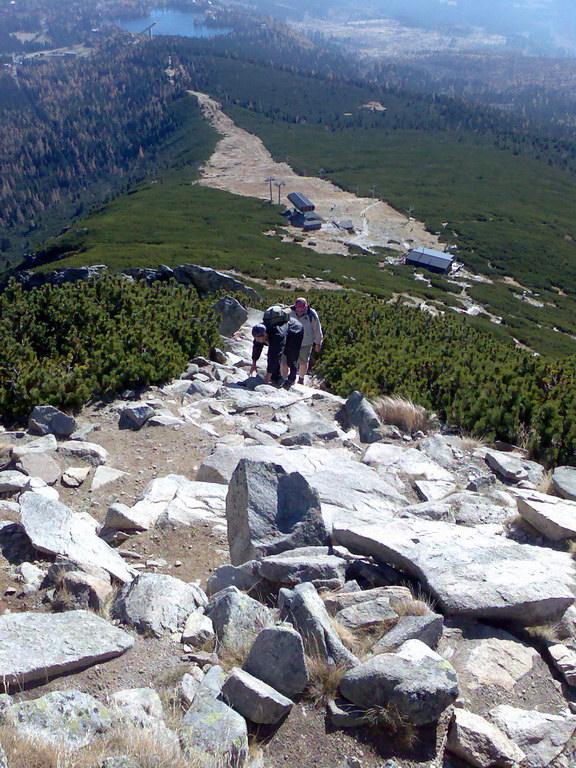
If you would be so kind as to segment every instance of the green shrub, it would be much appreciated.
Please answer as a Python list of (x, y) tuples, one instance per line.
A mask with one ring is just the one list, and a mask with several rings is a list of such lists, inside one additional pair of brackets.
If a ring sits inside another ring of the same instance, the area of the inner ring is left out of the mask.
[(106, 396), (122, 388), (163, 383), (181, 372), (189, 358), (199, 354), (206, 354), (217, 338), (217, 329), (209, 307), (213, 300), (200, 300), (194, 291), (174, 284), (154, 284), (132, 283), (119, 278), (104, 278), (83, 283), (60, 286), (45, 286), (27, 292), (13, 282), (0, 297), (0, 416), (7, 421), (23, 420), (35, 405), (42, 403), (68, 409), (78, 409), (93, 396)]

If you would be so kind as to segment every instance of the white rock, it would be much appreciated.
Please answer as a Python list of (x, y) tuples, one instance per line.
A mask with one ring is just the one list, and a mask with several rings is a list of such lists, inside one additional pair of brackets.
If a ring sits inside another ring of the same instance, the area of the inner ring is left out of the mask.
[(75, 441), (71, 440), (61, 443), (57, 451), (67, 457), (83, 460), (94, 466), (98, 466), (105, 463), (109, 453), (101, 446), (91, 442)]
[(213, 624), (209, 617), (199, 612), (192, 612), (186, 621), (182, 634), (181, 642), (195, 647), (199, 647), (212, 640), (215, 636)]
[(332, 539), (354, 552), (373, 556), (381, 562), (400, 567), (419, 580), (430, 590), (445, 613), (498, 619), (514, 619), (525, 625), (557, 620), (573, 602), (573, 565), (569, 554), (538, 547), (518, 544), (498, 536), (489, 536), (468, 527), (423, 520), (392, 521), (385, 525), (339, 525), (334, 527)]
[(576, 537), (576, 502), (567, 500), (530, 490), (517, 490), (517, 502), (519, 514), (547, 538), (554, 541)]
[(98, 466), (96, 469), (93, 476), (90, 491), (98, 491), (103, 486), (115, 481), (127, 474), (126, 472), (109, 467)]
[(26, 486), (29, 480), (29, 477), (21, 472), (13, 470), (0, 471), (0, 493), (5, 494), (14, 494), (23, 490)]
[(554, 644), (548, 646), (548, 650), (555, 666), (564, 678), (567, 684), (572, 686), (576, 686), (576, 651), (572, 648), (570, 648), (563, 644)]
[(90, 469), (86, 467), (68, 467), (63, 474), (61, 481), (64, 486), (76, 488), (80, 486), (86, 479), (90, 471)]
[(134, 572), (115, 551), (96, 535), (95, 530), (98, 525), (97, 521), (87, 515), (79, 515), (60, 502), (48, 500), (38, 494), (27, 492), (20, 497), (21, 522), (34, 547), (43, 552), (65, 556), (77, 563), (103, 568), (120, 581), (127, 582), (132, 580)]
[(0, 616), (0, 677), (5, 685), (21, 685), (28, 682), (39, 681), (45, 682), (47, 678), (55, 675), (66, 674), (76, 669), (103, 662), (123, 653), (133, 645), (133, 638), (90, 611), (66, 611), (60, 614), (48, 614), (28, 612)]
[(456, 708), (454, 712), (454, 718), (451, 725), (447, 745), (448, 750), (457, 755), (476, 768), (486, 768), (486, 766), (500, 766), (504, 768), (515, 768), (525, 757), (524, 753), (500, 730), (484, 718), (478, 715), (461, 708)]
[(43, 453), (58, 449), (57, 448), (57, 441), (55, 435), (49, 434), (23, 444), (15, 445), (12, 449), (12, 456), (15, 461), (26, 455), (32, 453)]
[(576, 728), (576, 716), (564, 716), (548, 714), (533, 710), (526, 710), (506, 705), (499, 705), (489, 714), (499, 728), (525, 753), (524, 764), (527, 768), (545, 768), (563, 751), (568, 741)]

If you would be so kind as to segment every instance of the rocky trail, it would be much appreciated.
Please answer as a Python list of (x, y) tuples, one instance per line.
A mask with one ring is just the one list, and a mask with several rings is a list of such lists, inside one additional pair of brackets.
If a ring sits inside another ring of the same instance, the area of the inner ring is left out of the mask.
[(396, 426), (357, 392), (345, 400), (308, 385), (278, 390), (249, 375), (250, 325), (261, 316), (230, 299), (220, 303), (222, 351), (191, 361), (180, 379), (85, 408), (76, 419), (40, 404), (31, 414), (28, 431), (0, 433), (0, 680), (0, 765), (10, 768), (139, 768), (281, 768), (458, 768), (491, 766), (572, 768), (576, 761), (576, 618), (573, 563), (568, 543), (576, 537), (576, 469), (558, 468), (550, 480), (543, 467), (504, 445), (494, 449), (432, 427), (424, 431)]
[[(424, 246), (443, 250), (437, 237), (427, 231), (422, 223), (403, 215), (383, 201), (353, 195), (318, 177), (297, 175), (289, 164), (276, 162), (258, 137), (240, 128), (223, 112), (219, 103), (204, 93), (191, 91), (198, 101), (206, 118), (222, 136), (210, 158), (201, 169), (200, 184), (242, 195), (269, 200), (269, 186), (266, 180), (270, 178), (284, 182), (280, 199), (287, 204), (286, 195), (291, 192), (300, 191), (315, 203), (317, 213), (328, 223), (320, 230), (312, 232), (303, 244), (321, 253), (349, 254), (348, 244), (368, 249), (376, 247), (398, 248)], [(346, 219), (351, 219), (357, 234), (350, 233), (330, 223)], [(285, 227), (290, 234), (301, 234), (301, 230), (291, 227)], [(277, 201), (278, 189), (272, 184), (273, 199)]]

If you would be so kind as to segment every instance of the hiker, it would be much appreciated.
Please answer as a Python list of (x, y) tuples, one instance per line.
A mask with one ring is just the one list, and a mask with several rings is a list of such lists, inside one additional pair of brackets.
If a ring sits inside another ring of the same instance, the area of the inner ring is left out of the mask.
[(303, 339), (298, 360), (299, 365), (298, 376), (298, 383), (303, 385), (305, 376), (308, 370), (312, 349), (318, 354), (321, 349), (323, 341), (323, 333), (319, 317), (317, 313), (309, 304), (305, 298), (300, 297), (295, 300), (294, 304), (291, 308), (291, 316), (296, 319), (302, 324), (304, 331)]
[(267, 367), (264, 379), (265, 384), (271, 383), (277, 386), (281, 384), (283, 374), (286, 378), (285, 387), (288, 388), (295, 383), (299, 356), (304, 331), (301, 323), (296, 319), (291, 317), (289, 309), (278, 306), (272, 306), (264, 312), (263, 322), (254, 326), (252, 330), (253, 342), (252, 363), (250, 374), (256, 373), (258, 361), (261, 355), (264, 345), (268, 344)]

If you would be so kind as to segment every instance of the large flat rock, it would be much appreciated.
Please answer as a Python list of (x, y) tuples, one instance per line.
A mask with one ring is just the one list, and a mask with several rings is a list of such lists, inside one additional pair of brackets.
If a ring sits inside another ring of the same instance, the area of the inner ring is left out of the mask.
[(241, 459), (272, 462), (281, 466), (287, 472), (300, 472), (318, 493), (322, 504), (323, 517), (328, 525), (341, 518), (350, 520), (350, 512), (354, 512), (353, 519), (360, 521), (389, 520), (393, 515), (394, 511), (409, 504), (407, 499), (381, 477), (375, 470), (356, 460), (350, 451), (338, 448), (332, 449), (313, 447), (302, 447), (294, 448), (263, 446), (231, 447), (225, 446), (217, 449), (204, 460), (199, 469), (197, 479), (199, 481), (225, 484), (229, 482), (236, 467)]
[(386, 525), (337, 525), (332, 532), (334, 540), (354, 552), (373, 556), (378, 560), (401, 568), (418, 579), (435, 598), (444, 613), (495, 619), (513, 619), (524, 625), (532, 625), (557, 620), (575, 600), (571, 589), (574, 585), (573, 565), (569, 554), (528, 545), (523, 545), (473, 529), (442, 522), (405, 520), (391, 522)]
[(518, 511), (522, 518), (526, 520), (549, 540), (558, 541), (576, 537), (576, 502), (537, 492), (518, 490), (517, 495)]
[(26, 492), (20, 498), (21, 524), (36, 549), (49, 554), (62, 555), (79, 564), (103, 568), (121, 582), (131, 582), (135, 572), (129, 567), (118, 553), (96, 535), (97, 521), (85, 514), (76, 513), (61, 502), (48, 499), (38, 493)]
[(80, 610), (65, 612), (61, 614), (46, 614), (30, 612), (0, 616), (0, 679), (3, 686), (21, 685), (29, 682), (44, 681), (48, 678), (109, 660), (120, 655), (133, 646), (134, 640), (130, 635), (89, 611)]

